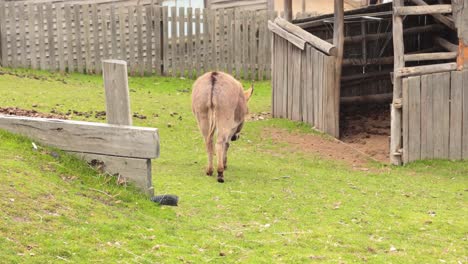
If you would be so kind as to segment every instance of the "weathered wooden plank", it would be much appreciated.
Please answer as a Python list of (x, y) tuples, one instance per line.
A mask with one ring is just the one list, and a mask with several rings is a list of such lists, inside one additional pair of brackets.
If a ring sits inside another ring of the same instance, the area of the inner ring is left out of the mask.
[(468, 159), (468, 70), (464, 70), (463, 73), (463, 120), (462, 141), (463, 145), (462, 146), (462, 155), (464, 160)]
[(99, 27), (98, 12), (98, 8), (96, 4), (92, 4), (91, 6), (92, 12), (92, 22), (93, 38), (94, 58), (93, 56), (94, 63), (93, 68), (95, 73), (101, 74), (101, 57), (100, 46), (101, 48), (100, 42), (101, 38), (99, 36)]
[[(7, 43), (7, 37), (6, 30), (7, 32), (6, 25), (6, 12), (8, 4), (1, 0), (0, 5), (0, 53), (1, 59), (0, 61), (2, 66), (4, 67), (8, 65), (8, 59), (7, 52), (8, 54)], [(32, 19), (30, 19), (30, 26), (32, 22)], [(30, 5), (30, 11), (32, 5)]]
[(28, 19), (29, 14), (27, 13), (27, 9), (24, 2), (20, 2), (18, 6), (18, 10), (19, 14), (23, 14), (22, 15), (19, 20), (19, 25), (20, 33), (19, 31), (20, 41), (20, 55), (19, 53), (20, 58), (19, 63), (20, 67), (27, 67), (27, 56), (30, 52), (26, 44), (26, 22)]
[(185, 57), (186, 34), (186, 27), (185, 29), (186, 22), (185, 11), (185, 7), (180, 7), (179, 9), (178, 22), (179, 29), (178, 40), (177, 56), (178, 62), (178, 67), (180, 74), (181, 77), (187, 76), (185, 74), (185, 66), (186, 62)]
[(66, 151), (70, 151), (126, 157), (141, 158), (155, 158), (159, 156), (159, 141), (158, 130), (153, 128), (113, 125), (109, 124), (64, 120), (11, 116), (0, 116), (0, 128), (13, 133), (21, 134), (39, 141), (40, 142)]
[(410, 67), (402, 67), (395, 70), (395, 76), (399, 78), (399, 77), (412, 76), (427, 74), (445, 72), (449, 72), (457, 69), (457, 63), (444, 63), (442, 64), (437, 64), (420, 66)]
[(217, 44), (219, 45), (217, 49), (218, 59), (218, 65), (217, 69), (224, 71), (226, 70), (225, 65), (225, 51), (226, 53), (225, 44), (225, 10), (223, 9), (219, 9), (217, 13), (218, 17), (218, 25), (219, 27), (217, 35), (216, 33), (217, 39)]
[(65, 25), (65, 29), (67, 33), (67, 64), (68, 72), (73, 72), (75, 69), (74, 59), (73, 52), (73, 45), (74, 41), (73, 40), (75, 27), (72, 26), (73, 12), (71, 8), (73, 7), (69, 4), (65, 4), (65, 17), (66, 21)]
[(76, 155), (80, 158), (85, 160), (90, 163), (102, 162), (102, 170), (112, 175), (118, 174), (121, 177), (123, 177), (130, 182), (134, 183), (136, 187), (151, 197), (154, 195), (154, 191), (152, 183), (151, 168), (151, 159), (140, 159), (124, 157), (119, 157), (93, 154), (70, 152), (69, 153)]
[(46, 69), (46, 60), (45, 41), (45, 37), (44, 32), (45, 34), (44, 25), (44, 6), (45, 5), (41, 4), (37, 6), (38, 10), (38, 29), (39, 37), (38, 35), (39, 41), (39, 46), (40, 62), (40, 66), (39, 64), (40, 69)]
[[(409, 104), (409, 89), (412, 89), (412, 87), (410, 88), (409, 82), (408, 78), (403, 78), (402, 81), (402, 105), (403, 109), (402, 118), (402, 127), (403, 131), (402, 135), (403, 139), (403, 147), (402, 160), (404, 164), (408, 163), (409, 161), (409, 154), (410, 150), (409, 145), (409, 111), (410, 113)], [(417, 77), (412, 77), (415, 78)]]
[(434, 151), (433, 123), (433, 80), (432, 75), (422, 75), (421, 78), (421, 159), (432, 159)]
[(287, 118), (292, 120), (293, 104), (293, 89), (294, 81), (293, 74), (294, 74), (293, 70), (295, 69), (294, 65), (294, 61), (293, 46), (290, 42), (288, 42), (287, 53), (288, 53), (287, 60), (286, 60), (288, 64), (287, 79)]
[(162, 27), (163, 33), (163, 42), (162, 40), (163, 46), (162, 44), (163, 56), (162, 58), (163, 62), (163, 75), (167, 75), (169, 71), (169, 42), (168, 38), (169, 34), (169, 17), (168, 10), (169, 10), (167, 6), (163, 7), (162, 8), (162, 21), (163, 29)]
[[(324, 90), (325, 88), (324, 81), (324, 77), (325, 71), (321, 70), (318, 74), (318, 101), (318, 118), (317, 122), (318, 126), (317, 125), (318, 130), (323, 131), (324, 131), (324, 114), (325, 116), (324, 110), (323, 103), (325, 96)], [(324, 65), (324, 56), (321, 52), (316, 51), (318, 63), (317, 66), (318, 69), (323, 69)]]
[(301, 102), (301, 106), (300, 110), (301, 116), (300, 120), (304, 122), (308, 122), (309, 117), (308, 116), (308, 106), (307, 102), (308, 96), (307, 85), (307, 72), (308, 68), (307, 55), (307, 46), (301, 53), (301, 58), (300, 79), (300, 89), (301, 93), (300, 96)]
[(234, 11), (235, 10), (231, 9), (230, 10), (226, 10), (227, 14), (227, 24), (226, 22), (227, 30), (227, 38), (226, 36), (227, 42), (227, 52), (226, 50), (227, 56), (227, 63), (226, 61), (227, 66), (226, 69), (229, 74), (233, 74), (233, 70), (234, 60), (233, 61), (234, 48), (233, 21)]
[(463, 109), (463, 76), (462, 72), (455, 71), (451, 73), (451, 82), (450, 109), (450, 139), (449, 154), (449, 158), (453, 160), (458, 160), (462, 158), (462, 148), (463, 140), (462, 142)]
[(305, 85), (306, 93), (307, 117), (307, 121), (310, 125), (314, 126), (314, 97), (313, 88), (314, 90), (313, 83), (313, 72), (315, 71), (313, 63), (313, 53), (312, 49), (314, 49), (310, 46), (306, 46), (306, 73)]
[(81, 6), (77, 5), (73, 5), (74, 12), (74, 16), (75, 42), (76, 47), (77, 65), (77, 70), (82, 73), (84, 73), (83, 55), (82, 50), (81, 22), (82, 21), (80, 15), (81, 12), (80, 9)]
[(174, 78), (176, 76), (177, 66), (177, 15), (177, 8), (175, 7), (171, 7), (171, 43), (171, 73)]
[(450, 112), (449, 114), (450, 106), (449, 98), (450, 84), (450, 73), (439, 73), (433, 75), (433, 117), (434, 139), (434, 158), (448, 159), (449, 150), (449, 128)]
[(209, 67), (208, 65), (209, 61), (211, 46), (209, 43), (210, 36), (209, 31), (209, 13), (207, 9), (203, 9), (203, 33), (204, 31), (203, 40), (203, 50), (202, 71), (204, 72), (208, 71)]
[(312, 73), (312, 84), (313, 104), (313, 108), (314, 118), (313, 127), (318, 128), (319, 112), (319, 107), (318, 109), (319, 104), (318, 101), (319, 77), (319, 73), (321, 70), (319, 69), (318, 60), (319, 60), (317, 52), (314, 47), (311, 49), (312, 65), (313, 70)]
[(292, 81), (292, 105), (291, 109), (292, 111), (291, 116), (293, 121), (301, 121), (301, 106), (302, 108), (301, 99), (301, 71), (302, 63), (301, 58), (302, 58), (301, 54), (302, 50), (295, 48), (297, 47), (292, 47), (292, 55), (290, 56), (292, 59), (292, 73), (291, 77)]
[(144, 55), (146, 64), (145, 65), (145, 72), (150, 75), (152, 74), (153, 64), (153, 51), (152, 47), (154, 40), (153, 36), (154, 30), (153, 25), (154, 27), (153, 20), (153, 9), (151, 5), (145, 7), (145, 19), (146, 17), (145, 26), (146, 40), (145, 49), (145, 53)]
[(18, 58), (17, 54), (18, 54), (17, 46), (18, 42), (17, 37), (17, 27), (16, 18), (17, 14), (16, 7), (16, 3), (12, 1), (9, 5), (8, 15), (9, 19), (9, 22), (10, 40), (9, 40), (11, 52), (11, 57), (10, 66), (14, 68), (18, 66)]
[(289, 50), (289, 46), (291, 45), (287, 40), (281, 39), (280, 38), (281, 46), (281, 62), (282, 68), (280, 68), (281, 71), (283, 76), (282, 77), (282, 82), (281, 86), (282, 94), (282, 106), (281, 117), (283, 118), (287, 118), (288, 116), (288, 89), (289, 67), (292, 67), (291, 66), (288, 62), (288, 56), (290, 55)]
[(195, 66), (194, 68), (195, 76), (199, 76), (201, 73), (201, 66), (202, 62), (201, 57), (201, 43), (202, 39), (201, 26), (200, 9), (196, 7), (195, 12), (195, 41)]
[(104, 85), (106, 97), (107, 121), (111, 124), (124, 125), (132, 126), (132, 119), (130, 107), (130, 103), (127, 73), (127, 62), (120, 60), (104, 60), (102, 64), (103, 72)]
[(84, 35), (84, 53), (85, 67), (84, 71), (88, 73), (92, 73), (91, 67), (92, 68), (93, 59), (91, 55), (91, 44), (90, 40), (91, 36), (90, 31), (90, 24), (91, 20), (89, 14), (89, 4), (84, 4), (86, 5), (83, 5), (82, 15), (83, 19)]
[(213, 10), (209, 12), (210, 16), (209, 25), (210, 23), (210, 30), (211, 48), (211, 52), (210, 56), (211, 60), (210, 68), (213, 70), (218, 70), (218, 56), (217, 52), (218, 52), (217, 44), (217, 40), (216, 36), (217, 32), (216, 27), (217, 29), (217, 22), (216, 24), (217, 18), (217, 11)]
[(162, 74), (162, 60), (163, 56), (162, 33), (163, 29), (162, 26), (162, 22), (161, 18), (162, 14), (162, 8), (158, 6), (154, 6), (153, 8), (154, 16), (153, 21), (154, 19), (154, 30), (155, 50), (155, 54), (154, 61), (156, 69), (155, 69), (157, 74), (160, 75)]
[(248, 50), (248, 38), (249, 40), (248, 34), (248, 30), (249, 12), (245, 10), (244, 10), (242, 14), (242, 21), (241, 19), (242, 26), (241, 24), (242, 30), (242, 39), (243, 43), (242, 45), (243, 49), (242, 54), (243, 54), (242, 58), (242, 62), (243, 78), (246, 79), (248, 78), (248, 69), (249, 71), (248, 64), (249, 57)]
[[(249, 38), (250, 46), (249, 50), (250, 50), (249, 54), (250, 60), (250, 76), (251, 80), (256, 80), (257, 62), (258, 51), (257, 48), (257, 39), (256, 35), (257, 31), (256, 14), (256, 12), (251, 12), (250, 27)], [(296, 57), (300, 60), (300, 55)], [(298, 70), (300, 70), (299, 67)]]
[(136, 74), (137, 68), (136, 58), (136, 54), (135, 50), (137, 45), (136, 42), (135, 29), (136, 25), (135, 20), (135, 13), (136, 11), (134, 6), (129, 6), (128, 11), (128, 16), (129, 20), (128, 24), (129, 34), (128, 51), (129, 57), (129, 73), (132, 75)]
[(57, 4), (56, 7), (56, 14), (57, 34), (58, 58), (58, 62), (59, 72), (64, 73), (66, 68), (66, 64), (64, 52), (64, 35), (65, 35), (63, 31), (63, 5), (61, 4)]
[(52, 4), (53, 3), (50, 2), (46, 3), (46, 19), (47, 23), (48, 43), (48, 63), (46, 63), (46, 67), (51, 70), (55, 70), (57, 69), (56, 65), (55, 50), (54, 29), (53, 17), (52, 12)]
[[(234, 40), (233, 38), (234, 46), (234, 57), (235, 63), (234, 61), (235, 69), (235, 77), (237, 78), (241, 78), (241, 70), (242, 66), (241, 62), (242, 56), (242, 47), (241, 43), (242, 39), (241, 24), (242, 15), (241, 10), (235, 9), (234, 12)], [(277, 44), (280, 45), (282, 44)]]
[(114, 4), (113, 3), (110, 7), (110, 18), (109, 16), (110, 22), (110, 33), (111, 49), (111, 53), (110, 57), (114, 59), (116, 59), (118, 58), (117, 47), (118, 49), (117, 32), (117, 28), (116, 23), (117, 19), (116, 12), (115, 8), (116, 9)]
[[(37, 69), (38, 66), (36, 48), (37, 50), (37, 36), (35, 27), (36, 23), (36, 14), (37, 16), (36, 6), (33, 4), (28, 3), (28, 15), (29, 13), (28, 20), (28, 32), (30, 52), (30, 64), (32, 69)], [(1, 18), (0, 19), (0, 23), (2, 23)], [(1, 6), (0, 4), (0, 8), (1, 10)]]
[(276, 118), (278, 117), (278, 113), (277, 115), (278, 109), (277, 98), (279, 97), (278, 92), (278, 73), (276, 65), (274, 63), (279, 63), (278, 56), (279, 53), (277, 49), (278, 49), (278, 40), (276, 35), (273, 35), (273, 52), (272, 54), (273, 58), (273, 66), (274, 66), (272, 70), (273, 72), (273, 77), (271, 81), (272, 83), (271, 112), (273, 117)]
[(325, 132), (334, 137), (338, 137), (338, 118), (337, 114), (339, 114), (337, 110), (336, 100), (337, 90), (336, 92), (335, 73), (335, 58), (330, 56), (322, 55), (324, 63), (323, 67), (324, 73), (323, 78), (324, 76), (323, 102), (324, 120), (323, 124)]
[(142, 8), (141, 4), (136, 6), (137, 22), (137, 39), (138, 43), (137, 50), (138, 57), (137, 62), (137, 68), (140, 76), (143, 76), (145, 67), (144, 63), (143, 50), (143, 15)]
[(191, 8), (187, 8), (187, 37), (186, 35), (187, 43), (186, 41), (187, 51), (187, 77), (190, 78), (196, 77), (194, 75), (194, 67), (195, 69), (194, 63), (195, 61), (193, 57), (193, 49), (194, 45), (193, 32), (193, 9)]
[(408, 145), (403, 145), (404, 148), (408, 148), (408, 161), (413, 161), (421, 159), (421, 86), (420, 88), (421, 82), (419, 75), (418, 77), (412, 77), (408, 78), (409, 87), (408, 88), (408, 127), (409, 127), (408, 132)]
[(291, 43), (302, 50), (303, 50), (305, 45), (306, 41), (292, 34), (280, 27), (274, 23), (270, 21), (269, 20), (268, 25), (269, 30), (277, 34), (285, 39), (286, 39)]

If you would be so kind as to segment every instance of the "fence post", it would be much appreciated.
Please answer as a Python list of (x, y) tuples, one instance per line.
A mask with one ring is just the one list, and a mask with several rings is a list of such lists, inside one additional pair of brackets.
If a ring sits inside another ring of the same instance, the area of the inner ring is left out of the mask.
[(6, 17), (5, 19), (6, 13), (6, 4), (4, 1), (0, 0), (0, 62), (1, 66), (5, 67), (6, 65), (7, 58), (6, 45)]
[(104, 60), (102, 63), (104, 84), (106, 99), (106, 111), (107, 121), (109, 124), (124, 125), (132, 126), (132, 122), (128, 84), (127, 69), (127, 62), (120, 60)]

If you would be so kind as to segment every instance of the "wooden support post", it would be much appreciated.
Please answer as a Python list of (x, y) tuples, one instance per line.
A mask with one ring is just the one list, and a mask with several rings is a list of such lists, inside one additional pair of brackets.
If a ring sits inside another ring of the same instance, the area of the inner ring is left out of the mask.
[(458, 69), (461, 70), (468, 67), (468, 0), (455, 0), (452, 2), (453, 8), (453, 15), (455, 19), (458, 32), (459, 41), (459, 45), (458, 50), (459, 55), (457, 59)]
[(130, 103), (127, 72), (127, 65), (125, 61), (117, 60), (106, 60), (102, 62), (104, 85), (106, 97), (106, 113), (108, 124), (125, 125), (132, 126), (132, 119), (130, 107)]
[[(402, 147), (402, 110), (396, 106), (396, 102), (401, 102), (402, 94), (402, 78), (394, 74), (393, 102), (391, 106), (391, 132), (390, 155), (391, 163), (395, 165), (401, 165), (402, 161), (402, 157), (400, 150)], [(402, 17), (395, 13), (393, 15), (393, 33), (394, 55), (394, 72), (405, 67), (404, 56), (403, 26), (403, 21)], [(394, 0), (393, 5), (394, 9), (403, 6), (405, 0)]]
[(288, 21), (292, 21), (293, 17), (292, 12), (292, 0), (284, 0), (284, 18)]
[(334, 115), (335, 119), (335, 135), (338, 139), (339, 135), (339, 125), (340, 105), (341, 77), (342, 71), (342, 67), (344, 48), (344, 0), (334, 0), (334, 26), (333, 43), (337, 50), (337, 55), (335, 61), (335, 94), (334, 92), (335, 100), (334, 99), (335, 107), (335, 111)]

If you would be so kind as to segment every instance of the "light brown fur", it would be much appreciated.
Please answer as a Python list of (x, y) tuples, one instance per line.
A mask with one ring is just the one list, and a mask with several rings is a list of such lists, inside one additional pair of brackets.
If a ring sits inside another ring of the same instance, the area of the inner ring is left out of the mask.
[(217, 131), (216, 149), (217, 161), (218, 182), (224, 182), (224, 171), (227, 166), (227, 152), (229, 148), (229, 142), (232, 140), (237, 140), (244, 123), (245, 116), (248, 112), (247, 103), (253, 91), (253, 87), (246, 91), (243, 90), (241, 83), (228, 74), (221, 72), (208, 72), (197, 79), (194, 84), (192, 90), (192, 110), (197, 120), (199, 128), (204, 138), (208, 155), (208, 166), (205, 173), (210, 176), (213, 174), (213, 140), (216, 129)]

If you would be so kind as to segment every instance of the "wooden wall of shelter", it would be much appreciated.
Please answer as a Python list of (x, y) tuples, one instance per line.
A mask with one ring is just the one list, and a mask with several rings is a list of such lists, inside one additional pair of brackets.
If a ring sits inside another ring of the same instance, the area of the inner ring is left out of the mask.
[(335, 56), (331, 55), (335, 50), (335, 46), (318, 39), (312, 39), (316, 41), (321, 41), (325, 48), (321, 50), (315, 46), (307, 32), (301, 32), (297, 34), (297, 29), (270, 21), (269, 26), (273, 33), (272, 105), (272, 113), (274, 117), (290, 119), (307, 123), (318, 129), (335, 137), (339, 136), (339, 118), (335, 80)]

